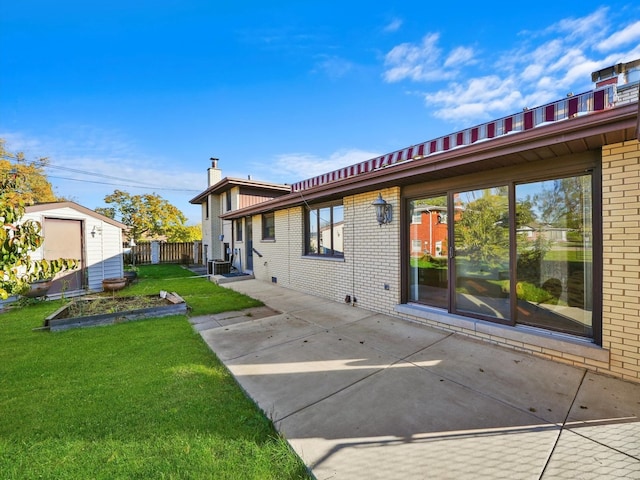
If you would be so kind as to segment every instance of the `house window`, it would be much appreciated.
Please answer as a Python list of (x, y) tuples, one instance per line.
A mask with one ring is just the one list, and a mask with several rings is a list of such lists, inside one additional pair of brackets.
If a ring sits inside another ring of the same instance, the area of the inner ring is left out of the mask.
[(235, 221), (236, 232), (236, 236), (235, 240), (239, 242), (243, 242), (243, 228), (242, 219), (239, 219)]
[[(450, 312), (514, 326), (518, 324), (590, 338), (599, 343), (601, 336), (601, 316), (597, 293), (601, 290), (601, 280), (597, 273), (599, 241), (594, 232), (600, 203), (594, 197), (594, 175), (582, 169), (573, 174), (564, 173), (544, 179), (528, 179), (524, 169), (521, 177), (507, 182), (496, 181), (482, 188), (466, 189), (464, 184), (452, 184), (446, 195), (434, 196), (425, 195), (408, 198), (406, 223), (407, 239), (405, 262), (407, 266), (405, 298), (409, 301), (446, 309)], [(423, 217), (423, 226), (413, 223), (414, 215), (419, 210), (433, 212)]]
[(231, 211), (232, 207), (232, 200), (231, 191), (227, 191), (225, 192), (226, 206), (226, 211)]
[(209, 197), (207, 196), (204, 203), (205, 219), (209, 219)]
[(269, 212), (262, 215), (262, 240), (275, 240), (275, 215), (273, 212)]
[(342, 203), (338, 203), (309, 208), (306, 213), (306, 244), (305, 253), (308, 255), (313, 255), (333, 257), (343, 257), (344, 253), (344, 239), (343, 235), (344, 219), (344, 208)]

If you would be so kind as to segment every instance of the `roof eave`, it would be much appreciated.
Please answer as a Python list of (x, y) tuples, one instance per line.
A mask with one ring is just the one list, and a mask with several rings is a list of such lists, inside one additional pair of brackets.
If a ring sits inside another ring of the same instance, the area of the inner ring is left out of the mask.
[(39, 203), (25, 207), (25, 211), (28, 213), (42, 212), (56, 208), (71, 208), (109, 224), (114, 226), (123, 230), (128, 230), (128, 226), (116, 220), (101, 214), (81, 205), (71, 201), (64, 201), (60, 202), (55, 202)]
[(236, 186), (240, 186), (249, 187), (261, 190), (272, 191), (288, 192), (292, 189), (289, 185), (243, 179), (230, 177), (226, 177), (205, 190), (189, 201), (192, 204), (201, 204), (210, 194), (218, 194)]

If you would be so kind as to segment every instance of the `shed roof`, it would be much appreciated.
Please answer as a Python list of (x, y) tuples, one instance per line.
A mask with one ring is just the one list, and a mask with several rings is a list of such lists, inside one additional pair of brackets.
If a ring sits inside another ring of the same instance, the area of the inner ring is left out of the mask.
[(55, 202), (39, 203), (25, 207), (26, 213), (44, 212), (51, 210), (63, 208), (70, 208), (79, 212), (110, 224), (116, 227), (124, 230), (128, 229), (128, 226), (120, 222), (101, 214), (81, 205), (71, 201), (63, 201), (61, 202)]

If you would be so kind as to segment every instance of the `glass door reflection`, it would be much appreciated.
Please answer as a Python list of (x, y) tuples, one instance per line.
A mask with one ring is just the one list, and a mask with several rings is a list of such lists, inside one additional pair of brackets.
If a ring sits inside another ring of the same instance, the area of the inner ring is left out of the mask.
[(454, 193), (455, 216), (454, 220), (455, 270), (455, 285), (454, 310), (463, 313), (467, 313), (504, 320), (510, 323), (509, 260), (509, 206), (507, 185), (490, 188)]
[(442, 308), (448, 308), (448, 235), (447, 196), (440, 196), (411, 200), (408, 205), (409, 219), (409, 300), (415, 302)]

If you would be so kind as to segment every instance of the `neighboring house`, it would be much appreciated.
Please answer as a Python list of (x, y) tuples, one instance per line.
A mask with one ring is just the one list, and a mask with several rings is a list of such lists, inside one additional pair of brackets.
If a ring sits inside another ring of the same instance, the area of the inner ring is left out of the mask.
[(212, 165), (208, 170), (208, 188), (197, 196), (190, 200), (190, 204), (200, 204), (202, 211), (202, 232), (203, 262), (205, 266), (209, 261), (216, 260), (232, 261), (234, 266), (240, 270), (247, 271), (252, 271), (253, 267), (252, 226), (251, 217), (237, 219), (233, 222), (221, 219), (221, 215), (240, 209), (246, 208), (278, 197), (290, 193), (291, 187), (287, 185), (256, 181), (249, 178), (245, 180), (236, 178), (222, 177), (222, 172), (218, 167), (219, 159), (211, 158)]
[(34, 260), (46, 259), (71, 258), (79, 260), (80, 264), (79, 268), (58, 274), (46, 296), (55, 298), (61, 295), (70, 296), (86, 293), (87, 290), (102, 291), (102, 279), (123, 276), (123, 230), (127, 228), (124, 224), (102, 215), (73, 202), (54, 202), (33, 205), (26, 207), (26, 212), (22, 220), (36, 220), (42, 225), (43, 245), (31, 255)]
[[(293, 184), (289, 194), (239, 209), (218, 209), (224, 222), (252, 223), (252, 247), (262, 256), (252, 267), (254, 278), (399, 317), (568, 363), (640, 382), (640, 145), (638, 141), (638, 91), (640, 60), (593, 73), (594, 90), (530, 109)], [(340, 232), (342, 249), (317, 249), (318, 217), (324, 231)], [(392, 207), (389, 223), (378, 224), (374, 204), (379, 195)], [(519, 234), (521, 228), (545, 224), (544, 247), (531, 236)], [(427, 206), (438, 206), (440, 213), (422, 214)], [(434, 257), (417, 261), (418, 252)], [(419, 220), (432, 230), (417, 227)]]
[(439, 257), (446, 256), (448, 250), (447, 239), (447, 207), (430, 205), (420, 205), (415, 207), (411, 213), (411, 228), (410, 232), (411, 242), (410, 252), (412, 257), (420, 257), (424, 256)]

